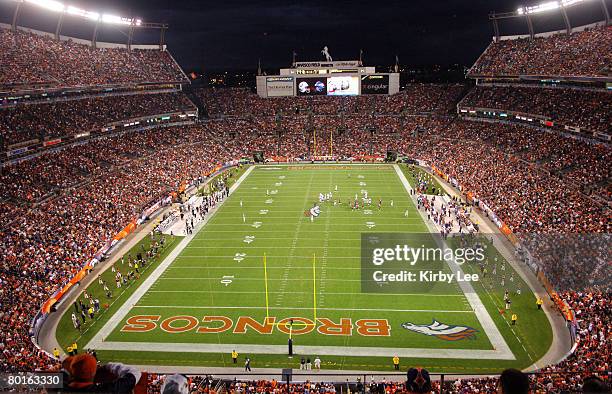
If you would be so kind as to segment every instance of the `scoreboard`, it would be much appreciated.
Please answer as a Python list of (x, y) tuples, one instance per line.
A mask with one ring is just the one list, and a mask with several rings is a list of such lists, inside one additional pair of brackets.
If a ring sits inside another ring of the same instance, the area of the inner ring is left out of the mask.
[(259, 96), (264, 97), (318, 96), (351, 96), (375, 94), (381, 94), (385, 95), (394, 94), (399, 91), (399, 73), (376, 73), (374, 67), (362, 67), (358, 61), (340, 61), (338, 62), (296, 62), (293, 68), (281, 69), (279, 75), (269, 76), (257, 76), (257, 92)]

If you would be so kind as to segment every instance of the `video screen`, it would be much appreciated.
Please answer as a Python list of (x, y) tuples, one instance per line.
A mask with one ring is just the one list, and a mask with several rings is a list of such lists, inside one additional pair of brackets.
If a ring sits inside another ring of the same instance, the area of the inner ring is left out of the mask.
[(366, 75), (361, 77), (361, 94), (389, 94), (389, 75)]
[(267, 97), (273, 97), (294, 96), (293, 77), (268, 77), (266, 80)]
[(326, 78), (296, 78), (297, 96), (304, 96), (325, 95), (327, 94), (326, 85)]
[(352, 76), (339, 76), (337, 77), (331, 77), (327, 78), (327, 95), (336, 96), (359, 95), (359, 82), (358, 77)]

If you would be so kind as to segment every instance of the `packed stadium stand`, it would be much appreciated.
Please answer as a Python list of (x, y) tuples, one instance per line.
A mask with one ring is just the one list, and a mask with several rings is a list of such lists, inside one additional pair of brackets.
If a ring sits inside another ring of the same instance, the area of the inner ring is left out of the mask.
[(247, 89), (199, 89), (196, 93), (206, 104), (209, 114), (214, 117), (223, 115), (242, 116), (248, 115), (271, 116), (280, 113), (287, 115), (312, 114), (320, 115), (357, 114), (447, 114), (455, 113), (455, 105), (465, 90), (465, 85), (410, 84), (399, 94), (388, 96), (355, 96), (331, 98), (325, 97), (300, 97), (265, 99), (255, 96)]
[[(266, 157), (279, 160), (310, 159), (313, 155), (311, 129), (333, 134), (333, 153), (340, 159), (370, 160), (391, 150), (429, 163), (478, 203), (482, 202), (518, 237), (536, 252), (550, 247), (550, 241), (530, 238), (530, 234), (611, 233), (612, 189), (610, 167), (612, 152), (609, 143), (570, 136), (557, 130), (492, 120), (462, 119), (456, 115), (461, 108), (482, 108), (542, 115), (561, 123), (610, 135), (611, 91), (593, 89), (413, 84), (394, 96), (377, 96), (263, 99), (246, 89), (196, 89), (211, 119), (122, 130), (108, 129), (92, 138), (58, 147), (37, 146), (34, 150), (9, 154), (24, 143), (74, 135), (132, 119), (195, 110), (194, 104), (180, 91), (87, 96), (33, 103), (11, 103), (6, 99), (0, 107), (0, 131), (3, 156), (0, 199), (0, 369), (4, 372), (48, 369), (58, 361), (31, 341), (30, 324), (44, 303), (143, 210), (184, 186), (201, 182), (217, 166), (263, 151)], [(166, 50), (99, 49), (34, 33), (0, 29), (0, 91), (44, 86), (48, 88), (174, 82), (187, 83), (185, 75)], [(557, 393), (580, 389), (585, 377), (597, 374), (608, 380), (612, 332), (610, 283), (589, 276), (611, 263), (594, 258), (577, 267), (543, 253), (536, 263), (576, 315), (576, 346), (566, 359), (531, 376), (533, 392)], [(596, 27), (571, 34), (492, 42), (469, 72), (472, 77), (531, 75), (602, 76), (611, 62), (612, 28)], [(271, 381), (225, 382), (234, 392), (339, 392), (343, 383), (308, 383), (287, 385)], [(497, 378), (469, 378), (433, 384), (433, 389), (448, 393), (494, 393)], [(407, 392), (403, 382), (363, 382), (374, 392)], [(212, 393), (218, 382), (202, 376), (192, 378), (191, 389)], [(158, 392), (166, 377), (149, 374), (149, 392)], [(326, 139), (318, 142), (320, 152), (332, 151)]]
[(101, 129), (110, 123), (149, 116), (167, 114), (195, 109), (194, 105), (181, 93), (163, 93), (159, 94), (138, 94), (118, 96), (94, 97), (77, 100), (52, 102), (48, 103), (23, 105), (8, 107), (2, 112), (4, 116), (0, 120), (0, 133), (5, 146), (16, 144), (37, 139), (52, 139), (58, 137), (69, 136)]
[(532, 39), (524, 38), (493, 41), (469, 71), (469, 77), (493, 77), (527, 75), (548, 76), (575, 76), (594, 77), (606, 75), (609, 71), (609, 67), (612, 61), (611, 57), (610, 44), (612, 40), (612, 28), (608, 26), (597, 26), (574, 32), (570, 35), (564, 34), (545, 35)]
[(605, 133), (612, 134), (612, 98), (608, 91), (561, 88), (522, 87), (518, 86), (477, 86), (461, 101), (460, 108), (478, 108), (497, 111), (512, 111), (530, 115), (537, 115), (545, 117), (557, 123)]
[(186, 76), (167, 51), (143, 50), (128, 50), (124, 48), (97, 48), (71, 41), (56, 41), (52, 35), (21, 31), (13, 31), (6, 29), (0, 29), (0, 61), (4, 67), (0, 79), (0, 89), (20, 89), (41, 85), (52, 88), (150, 83), (171, 82), (186, 82)]

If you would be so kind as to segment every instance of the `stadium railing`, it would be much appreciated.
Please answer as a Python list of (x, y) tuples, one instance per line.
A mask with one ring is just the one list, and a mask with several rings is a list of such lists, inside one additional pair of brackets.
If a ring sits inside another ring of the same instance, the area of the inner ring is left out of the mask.
[[(311, 370), (310, 374), (298, 369), (285, 369), (275, 373), (242, 372), (230, 373), (196, 374), (184, 374), (191, 382), (190, 392), (201, 392), (211, 388), (220, 393), (221, 387), (227, 387), (232, 384), (269, 383), (275, 382), (279, 385), (295, 385), (299, 386), (306, 383), (315, 384), (319, 383), (334, 386), (337, 393), (360, 393), (373, 392), (368, 388), (374, 385), (395, 386), (398, 392), (407, 392), (404, 387), (409, 367), (405, 367), (403, 372), (348, 373), (340, 371), (334, 372), (327, 370), (323, 372)], [(468, 373), (436, 373), (428, 372), (432, 383), (432, 390), (427, 393), (440, 393), (450, 392), (454, 389), (466, 391), (466, 387), (476, 388), (480, 384), (494, 390), (500, 374)], [(544, 381), (551, 382), (560, 377), (579, 375), (576, 371), (556, 371), (554, 372), (530, 372), (526, 373), (530, 379), (532, 392), (543, 392), (547, 390)], [(138, 386), (144, 385), (148, 393), (158, 393), (164, 379), (173, 374), (165, 373), (161, 374), (149, 373), (145, 371)], [(607, 371), (596, 376), (606, 379), (611, 371)], [(395, 392), (384, 390), (380, 392)], [(458, 381), (462, 383), (456, 385)]]
[(554, 120), (546, 116), (502, 109), (498, 108), (491, 108), (464, 106), (459, 103), (457, 107), (457, 112), (460, 117), (464, 117), (469, 119), (478, 118), (497, 120), (497, 119), (514, 123), (526, 124), (545, 129), (553, 129), (587, 138), (594, 138), (609, 143), (612, 139), (612, 135), (591, 130), (585, 128), (567, 124)]
[(107, 123), (104, 127), (91, 130), (80, 130), (78, 133), (54, 137), (43, 141), (35, 139), (13, 144), (7, 146), (5, 154), (0, 156), (0, 162), (12, 163), (49, 149), (53, 149), (94, 139), (122, 133), (128, 131), (134, 132), (156, 127), (165, 127), (177, 124), (183, 124), (187, 121), (191, 124), (198, 116), (197, 109), (174, 112), (121, 120)]

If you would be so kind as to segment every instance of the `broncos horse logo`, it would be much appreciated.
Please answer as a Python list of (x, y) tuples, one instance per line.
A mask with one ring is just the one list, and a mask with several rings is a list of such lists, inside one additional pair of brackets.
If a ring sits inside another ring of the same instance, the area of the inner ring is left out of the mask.
[(400, 325), (405, 329), (425, 335), (430, 336), (434, 336), (440, 339), (451, 341), (455, 341), (465, 339), (475, 339), (475, 334), (479, 330), (466, 326), (459, 326), (447, 325), (439, 322), (434, 319), (430, 325), (418, 325), (407, 322)]

